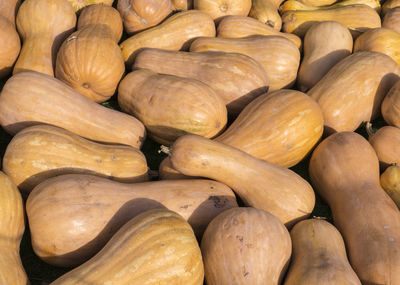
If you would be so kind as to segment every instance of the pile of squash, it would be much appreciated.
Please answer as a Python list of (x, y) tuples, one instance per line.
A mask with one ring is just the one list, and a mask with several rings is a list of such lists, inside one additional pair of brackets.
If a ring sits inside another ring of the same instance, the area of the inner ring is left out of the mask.
[[(400, 0), (354, 0), (128, 0), (0, 0), (0, 79), (3, 85), (0, 95), (0, 134), (7, 132), (10, 136), (1, 159), (0, 184), (0, 284), (19, 285), (31, 284), (20, 256), (20, 244), (26, 227), (35, 255), (50, 266), (68, 268), (50, 284), (216, 285), (233, 284), (253, 285), (374, 284), (400, 285), (400, 76)], [(332, 220), (314, 215), (321, 199), (330, 206)], [(157, 170), (149, 168), (151, 143), (159, 152)]]

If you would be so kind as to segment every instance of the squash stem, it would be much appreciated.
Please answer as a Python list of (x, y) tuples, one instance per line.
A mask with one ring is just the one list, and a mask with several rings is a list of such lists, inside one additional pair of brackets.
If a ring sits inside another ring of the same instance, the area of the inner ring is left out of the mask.
[(366, 121), (365, 128), (368, 135), (368, 137), (370, 137), (375, 133), (372, 127), (372, 124), (368, 121), (367, 123)]

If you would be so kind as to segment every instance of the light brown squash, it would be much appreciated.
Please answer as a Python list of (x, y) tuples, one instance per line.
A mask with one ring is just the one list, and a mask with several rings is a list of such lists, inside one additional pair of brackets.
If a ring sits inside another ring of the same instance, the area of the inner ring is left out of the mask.
[(347, 6), (351, 5), (360, 4), (366, 5), (374, 9), (375, 9), (379, 14), (381, 6), (379, 0), (345, 0), (339, 1), (331, 5), (327, 6), (323, 6), (321, 7), (303, 4), (302, 2), (295, 0), (287, 0), (289, 1), (285, 1), (283, 5), (279, 8), (279, 12), (282, 14), (288, 11), (297, 10), (295, 11), (304, 10), (318, 10), (329, 9)]
[(121, 15), (124, 23), (125, 31), (129, 34), (135, 33), (154, 26), (158, 24), (168, 16), (173, 10), (171, 0), (118, 0), (117, 8)]
[(382, 6), (381, 12), (382, 18), (392, 9), (396, 7), (400, 7), (400, 0), (385, 0)]
[(246, 16), (248, 15), (252, 5), (252, 0), (197, 0), (193, 0), (194, 9), (203, 11), (209, 15), (217, 22), (225, 16), (232, 15), (237, 15)]
[(0, 80), (5, 78), (9, 76), (12, 71), (12, 68), (19, 54), (21, 47), (20, 39), (18, 34), (15, 28), (11, 23), (11, 22), (4, 17), (0, 15)]
[(314, 23), (307, 32), (304, 39), (303, 57), (298, 74), (297, 81), (297, 86), (302, 92), (309, 90), (338, 62), (351, 54), (353, 49), (353, 39), (349, 30), (343, 25), (334, 21), (325, 21), (327, 22)]
[(19, 131), (29, 126), (43, 123), (50, 124), (66, 129), (81, 136), (95, 141), (122, 144), (126, 144), (138, 148), (141, 146), (145, 138), (145, 129), (142, 123), (132, 116), (104, 107), (84, 97), (65, 84), (57, 79), (41, 73), (31, 71), (17, 74), (8, 79), (2, 90), (0, 97), (0, 123), (4, 130), (11, 134), (15, 134)]
[(183, 77), (196, 79), (208, 85), (216, 91), (222, 98), (227, 106), (228, 113), (232, 115), (237, 115), (251, 100), (268, 91), (269, 81), (267, 74), (261, 64), (249, 57), (245, 55), (235, 53), (213, 52), (201, 52), (203, 53), (171, 51), (158, 49), (145, 49), (137, 55), (133, 68), (146, 68), (158, 73), (167, 74)]
[(330, 5), (338, 1), (336, 0), (300, 0), (298, 1), (306, 5), (313, 6), (325, 6)]
[(117, 145), (106, 145), (93, 142), (80, 137), (66, 130), (56, 127), (48, 125), (37, 125), (25, 129), (17, 133), (8, 145), (3, 158), (3, 170), (17, 185), (20, 190), (23, 194), (27, 194), (37, 185), (48, 178), (64, 174), (75, 173), (90, 174), (110, 178), (117, 181), (126, 182), (131, 182), (144, 181), (148, 179), (148, 168), (145, 156), (138, 150), (129, 146)]
[(304, 11), (288, 11), (282, 15), (282, 32), (293, 33), (303, 38), (307, 31), (315, 22), (330, 21), (336, 21), (346, 26), (350, 31), (354, 37), (356, 37), (369, 29), (381, 27), (381, 20), (379, 14), (372, 8), (366, 5), (359, 4), (340, 7), (336, 7), (327, 9)]
[(207, 14), (201, 11), (195, 10), (190, 10), (177, 13), (169, 18), (161, 24), (157, 26), (132, 36), (121, 43), (120, 45), (126, 64), (130, 66), (133, 62), (136, 55), (141, 49), (146, 47), (153, 48), (157, 48), (171, 50), (183, 50), (188, 49), (192, 40), (197, 37), (206, 36), (212, 37), (215, 36), (215, 26), (211, 17)]
[(260, 63), (267, 73), (269, 80), (269, 91), (277, 90), (283, 88), (288, 88), (292, 86), (296, 80), (297, 72), (300, 62), (300, 52), (294, 43), (288, 39), (280, 36), (274, 36), (254, 35), (249, 37), (239, 38), (219, 38), (202, 37), (194, 40), (190, 47), (190, 51), (196, 52), (215, 51), (231, 52), (244, 54), (251, 57)]
[(35, 71), (54, 76), (54, 67), (58, 50), (61, 44), (68, 35), (72, 33), (75, 28), (76, 22), (76, 15), (70, 3), (66, 0), (26, 0), (21, 5), (18, 11), (16, 22), (17, 27), (23, 43), (21, 51), (17, 61), (14, 67), (13, 74), (19, 73), (25, 71)]
[(328, 222), (318, 219), (308, 219), (300, 222), (295, 225), (290, 233), (293, 249), (292, 260), (285, 280), (284, 285), (329, 285), (334, 284), (361, 285), (360, 281), (351, 266), (347, 258), (345, 245), (342, 237), (339, 231), (332, 225)]
[(314, 206), (315, 200), (314, 192), (308, 182), (292, 171), (275, 165), (256, 158), (242, 151), (228, 145), (202, 137), (194, 135), (185, 135), (176, 140), (171, 149), (171, 162), (174, 168), (185, 175), (205, 177), (219, 181), (229, 186), (243, 201), (245, 205), (250, 206), (267, 211), (279, 218), (288, 228), (300, 220), (307, 218), (311, 212)]
[(217, 29), (217, 36), (223, 38), (238, 38), (250, 36), (255, 35), (272, 35), (281, 36), (291, 40), (299, 49), (302, 43), (301, 39), (297, 36), (293, 34), (286, 33), (282, 33), (274, 29), (269, 26), (262, 23), (254, 18), (242, 16), (225, 16), (219, 23)]
[(217, 182), (203, 179), (156, 181), (140, 183), (120, 183), (94, 176), (84, 175), (64, 175), (49, 179), (37, 186), (31, 193), (27, 201), (27, 213), (31, 232), (33, 249), (38, 256), (48, 263), (59, 266), (76, 266), (87, 260), (100, 250), (104, 245), (121, 226), (134, 217), (147, 210), (159, 208), (167, 208), (180, 214), (189, 222), (197, 236), (200, 238), (209, 222), (220, 213), (237, 205), (234, 193), (224, 184)]
[(355, 131), (363, 121), (370, 121), (377, 117), (381, 103), (385, 95), (400, 77), (400, 69), (396, 62), (388, 56), (382, 53), (367, 51), (357, 52), (345, 58), (331, 68), (325, 76), (311, 89), (306, 93), (318, 102), (322, 110), (325, 123), (325, 131), (328, 133), (346, 131)]
[(279, 31), (280, 31), (282, 26), (282, 22), (281, 17), (277, 9), (277, 8), (272, 0), (252, 0), (252, 6), (248, 15), (253, 18), (254, 18), (267, 25)]
[(270, 163), (284, 167), (290, 167), (295, 165), (305, 157), (319, 140), (322, 135), (324, 126), (324, 122), (321, 110), (318, 104), (307, 95), (301, 92), (293, 90), (279, 90), (260, 96), (248, 104), (226, 131), (219, 136), (215, 140), (243, 151), (253, 156), (266, 161)]
[(381, 108), (381, 112), (384, 119), (389, 125), (394, 126), (400, 128), (400, 108), (399, 110), (400, 102), (400, 80), (398, 80), (387, 93), (382, 103)]
[(173, 167), (169, 156), (168, 156), (162, 160), (159, 166), (158, 173), (160, 180), (172, 180), (189, 179), (193, 179), (193, 177), (192, 176), (188, 176), (181, 173), (175, 169)]
[(400, 213), (395, 204), (379, 185), (379, 162), (373, 147), (360, 135), (353, 132), (341, 132), (330, 136), (318, 145), (314, 151), (310, 161), (309, 171), (312, 182), (316, 190), (329, 205), (333, 215), (334, 223), (343, 236), (348, 252), (350, 263), (363, 284), (400, 284), (400, 228)]
[(113, 4), (114, 0), (68, 0), (68, 1), (72, 6), (75, 12), (79, 13), (84, 9), (82, 8), (88, 7), (92, 5), (102, 4), (110, 7)]
[(255, 284), (276, 285), (280, 284), (285, 273), (289, 262), (292, 250), (290, 237), (289, 233), (283, 224), (276, 217), (265, 211), (249, 207), (229, 209), (211, 221), (204, 234), (201, 244), (201, 249), (204, 261), (205, 275), (206, 281), (208, 285), (247, 284)]
[(380, 179), (380, 185), (395, 203), (398, 208), (400, 209), (400, 166), (398, 165), (391, 165), (381, 174)]
[(227, 121), (227, 112), (225, 104), (223, 100), (212, 88), (198, 80), (185, 78), (171, 75), (158, 74), (146, 69), (140, 69), (130, 73), (120, 82), (118, 90), (118, 103), (122, 110), (135, 116), (144, 124), (150, 137), (160, 144), (169, 145), (173, 143), (178, 137), (188, 133), (196, 134), (210, 138), (214, 137), (221, 132), (226, 125)]
[(189, 10), (193, 9), (193, 0), (171, 0), (172, 4), (174, 10)]
[(204, 276), (204, 268), (200, 249), (192, 229), (188, 223), (177, 213), (167, 210), (158, 209), (145, 212), (131, 220), (122, 227), (98, 254), (85, 263), (55, 280), (51, 285), (72, 284), (78, 285), (97, 284), (136, 284), (147, 285), (170, 284), (203, 285)]
[(29, 284), (29, 281), (22, 264), (19, 252), (20, 250), (20, 245), (25, 228), (24, 209), (23, 201), (21, 195), (16, 186), (7, 175), (0, 171), (0, 232), (1, 236), (0, 243), (0, 284), (25, 285)]
[(400, 33), (400, 7), (394, 7), (396, 8), (392, 8), (384, 17), (382, 23), (382, 27), (385, 28), (391, 29), (397, 32), (398, 33)]
[(21, 3), (21, 1), (19, 0), (4, 0), (0, 1), (0, 16), (2, 16), (6, 18), (14, 27), (15, 29), (15, 20), (18, 9)]

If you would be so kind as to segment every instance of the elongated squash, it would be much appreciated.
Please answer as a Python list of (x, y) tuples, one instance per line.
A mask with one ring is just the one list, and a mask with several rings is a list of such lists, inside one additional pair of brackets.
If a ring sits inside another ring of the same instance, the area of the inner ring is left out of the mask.
[(126, 114), (104, 107), (84, 97), (59, 80), (44, 74), (30, 71), (17, 74), (11, 77), (4, 86), (0, 96), (0, 122), (2, 127), (12, 135), (29, 126), (43, 123), (55, 125), (64, 128), (81, 136), (93, 140), (103, 142), (125, 144), (138, 148), (141, 146), (145, 138), (145, 129), (142, 123), (135, 118)]
[(160, 179), (163, 180), (172, 180), (189, 179), (193, 179), (193, 177), (182, 174), (173, 167), (169, 156), (168, 156), (162, 160), (159, 166), (158, 173)]
[(303, 4), (302, 2), (295, 0), (287, 0), (289, 1), (285, 1), (283, 5), (279, 8), (280, 13), (282, 14), (288, 11), (292, 11), (293, 10), (297, 11), (302, 10), (319, 10), (335, 8), (347, 6), (351, 5), (360, 4), (366, 5), (374, 9), (379, 13), (380, 11), (381, 6), (379, 1), (377, 0), (346, 0), (340, 1), (328, 6), (322, 6), (322, 7)]
[(367, 140), (357, 133), (351, 132), (342, 132), (331, 135), (317, 146), (312, 155), (309, 168), (311, 180), (316, 190), (329, 205), (332, 211), (334, 223), (343, 236), (348, 252), (350, 263), (363, 284), (400, 284), (400, 228), (400, 213), (395, 204), (379, 185), (379, 162), (374, 150)]
[(324, 6), (331, 5), (336, 2), (338, 1), (336, 0), (300, 0), (298, 1), (306, 5), (313, 6)]
[(167, 210), (158, 209), (145, 212), (131, 220), (122, 227), (98, 254), (85, 263), (55, 280), (51, 285), (66, 285), (109, 284), (135, 284), (148, 285), (171, 284), (202, 285), (204, 277), (204, 268), (200, 249), (190, 225), (177, 213)]
[(18, 34), (15, 28), (9, 20), (4, 17), (0, 15), (0, 80), (1, 80), (9, 76), (12, 71), (13, 66), (19, 54), (21, 47), (20, 39)]

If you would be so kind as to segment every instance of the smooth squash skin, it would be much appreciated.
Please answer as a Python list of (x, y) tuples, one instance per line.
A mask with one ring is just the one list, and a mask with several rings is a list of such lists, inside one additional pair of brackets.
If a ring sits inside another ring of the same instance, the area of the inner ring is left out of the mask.
[(115, 0), (68, 0), (68, 1), (72, 6), (74, 10), (78, 14), (84, 10), (84, 8), (94, 5), (101, 4), (101, 5), (105, 5), (111, 7), (114, 1)]
[(255, 35), (270, 35), (281, 36), (286, 38), (290, 40), (300, 49), (302, 42), (300, 38), (296, 35), (287, 33), (283, 33), (269, 26), (264, 24), (257, 20), (253, 18), (244, 16), (225, 16), (219, 23), (217, 27), (217, 36), (223, 38), (240, 38)]
[(381, 112), (384, 119), (389, 125), (394, 126), (399, 128), (400, 126), (400, 108), (399, 110), (400, 102), (400, 81), (397, 81), (392, 87), (384, 98), (381, 107)]
[(126, 114), (104, 107), (84, 97), (67, 85), (57, 79), (41, 73), (29, 71), (17, 74), (8, 79), (2, 90), (0, 97), (0, 124), (9, 134), (15, 134), (19, 131), (29, 126), (39, 124), (51, 124), (68, 130), (88, 139), (101, 142), (123, 144), (129, 145), (138, 148), (140, 148), (145, 138), (145, 129), (142, 123), (135, 118)]
[(126, 65), (128, 66), (132, 65), (136, 55), (142, 48), (156, 48), (170, 50), (183, 50), (188, 49), (192, 40), (198, 37), (205, 36), (212, 37), (216, 34), (214, 22), (210, 16), (204, 12), (196, 10), (190, 10), (177, 13), (170, 17), (161, 24), (157, 26), (132, 36), (121, 43), (120, 46)]
[(384, 17), (382, 23), (382, 27), (385, 28), (391, 29), (397, 32), (398, 33), (400, 33), (400, 7), (394, 7), (396, 8), (392, 8)]
[(380, 11), (381, 6), (379, 0), (346, 0), (340, 1), (328, 6), (323, 6), (321, 7), (303, 4), (302, 2), (295, 0), (287, 0), (279, 9), (280, 13), (282, 14), (288, 11), (295, 10), (320, 10), (334, 8), (342, 7), (351, 5), (360, 4), (366, 5), (374, 9), (379, 13)]
[(145, 49), (137, 55), (133, 68), (146, 68), (158, 73), (167, 74), (189, 78), (196, 79), (208, 85), (216, 91), (222, 98), (227, 106), (228, 114), (232, 115), (236, 115), (249, 103), (255, 98), (267, 91), (269, 86), (269, 79), (267, 74), (261, 64), (248, 56), (242, 54), (219, 52), (188, 52), (172, 51), (157, 49)]
[(209, 15), (217, 22), (225, 16), (232, 15), (236, 15), (247, 16), (252, 6), (252, 0), (197, 0), (193, 0), (194, 9), (203, 11)]
[(123, 79), (119, 85), (118, 94), (118, 103), (122, 110), (135, 116), (144, 124), (150, 137), (161, 144), (168, 145), (172, 144), (178, 137), (188, 133), (192, 133), (210, 138), (214, 137), (222, 131), (227, 122), (227, 112), (225, 104), (223, 100), (212, 88), (198, 80), (185, 78), (171, 75), (159, 74), (146, 69), (140, 69), (130, 73)]
[(158, 173), (160, 180), (172, 180), (189, 179), (193, 179), (193, 177), (192, 176), (188, 176), (183, 174), (178, 171), (173, 167), (169, 156), (168, 156), (162, 160), (159, 166)]
[(345, 245), (342, 237), (339, 231), (332, 225), (324, 220), (314, 219), (308, 219), (300, 222), (295, 225), (290, 233), (293, 249), (291, 264), (283, 285), (329, 285), (334, 284), (361, 285), (361, 283), (351, 266), (347, 258)]
[(204, 277), (204, 268), (200, 249), (192, 229), (185, 219), (178, 214), (169, 210), (159, 209), (145, 212), (126, 223), (113, 237), (99, 253), (85, 263), (55, 280), (51, 285), (117, 284), (123, 285), (134, 284), (148, 285), (171, 284), (203, 285)]
[(381, 172), (386, 169), (389, 165), (396, 164), (400, 164), (400, 129), (396, 127), (390, 126), (385, 126), (377, 130), (374, 134), (369, 128), (369, 136), (368, 140), (374, 149), (379, 159)]
[(300, 0), (298, 1), (306, 5), (313, 6), (325, 6), (330, 5), (336, 2), (338, 0)]
[(380, 184), (385, 191), (391, 198), (395, 203), (398, 208), (400, 209), (400, 166), (398, 165), (391, 165), (381, 174), (380, 179)]
[(382, 53), (367, 51), (357, 52), (345, 58), (332, 67), (321, 80), (306, 93), (318, 102), (322, 110), (325, 123), (325, 129), (326, 133), (346, 131), (354, 131), (363, 121), (370, 121), (378, 116), (381, 103), (385, 95), (400, 77), (400, 69), (396, 62), (388, 56)]
[(249, 17), (255, 18), (256, 19), (263, 23), (277, 30), (278, 31), (280, 31), (282, 26), (282, 22), (281, 17), (275, 4), (273, 0), (252, 0), (252, 6), (249, 13)]
[(194, 40), (190, 47), (190, 51), (196, 52), (215, 51), (231, 52), (244, 54), (258, 61), (264, 68), (268, 76), (270, 84), (269, 91), (277, 90), (283, 88), (290, 88), (295, 82), (300, 61), (300, 52), (293, 42), (281, 36), (274, 36), (254, 35), (249, 37), (238, 38), (202, 37)]
[(400, 0), (387, 0), (386, 2), (385, 0), (382, 6), (381, 14), (383, 18), (384, 18), (387, 13), (392, 9), (396, 7), (400, 7)]
[(400, 213), (395, 204), (379, 185), (379, 162), (373, 147), (360, 135), (353, 132), (341, 132), (330, 136), (318, 145), (311, 157), (309, 168), (310, 177), (315, 189), (329, 205), (333, 215), (334, 223), (343, 236), (348, 252), (350, 263), (363, 284), (400, 284), (400, 224)]
[(334, 21), (325, 21), (327, 22), (314, 23), (305, 35), (303, 51), (304, 53), (297, 78), (297, 85), (300, 90), (304, 92), (311, 88), (338, 62), (351, 54), (353, 49), (353, 39), (350, 32), (346, 26)]
[(22, 264), (19, 252), (21, 240), (25, 229), (24, 206), (20, 193), (17, 187), (7, 175), (0, 171), (0, 232), (1, 236), (0, 243), (0, 284), (21, 285), (25, 285), (30, 284)]
[(21, 2), (20, 0), (2, 0), (0, 3), (0, 16), (2, 16), (6, 18), (14, 27), (15, 29), (15, 21), (17, 12)]
[(313, 190), (309, 183), (294, 172), (288, 169), (280, 167), (256, 158), (240, 150), (222, 143), (198, 136), (194, 135), (185, 135), (176, 140), (171, 149), (171, 162), (174, 168), (185, 175), (205, 177), (219, 181), (227, 185), (240, 196), (246, 206), (250, 206), (267, 211), (279, 218), (289, 228), (298, 221), (307, 218), (313, 209), (315, 202), (315, 198)]
[(25, 71), (35, 71), (54, 76), (54, 69), (57, 53), (60, 46), (66, 37), (74, 31), (76, 23), (76, 15), (70, 3), (66, 0), (26, 0), (21, 5), (18, 11), (16, 22), (17, 27), (23, 43), (21, 51), (17, 61), (14, 67), (13, 74), (19, 73)]
[(48, 178), (64, 174), (75, 173), (91, 174), (109, 178), (117, 181), (126, 182), (135, 182), (148, 180), (148, 168), (145, 156), (138, 149), (128, 146), (99, 144), (80, 137), (66, 130), (54, 126), (46, 125), (37, 125), (22, 130), (16, 134), (8, 145), (3, 160), (3, 171), (8, 174), (23, 194), (27, 194), (37, 185)]
[(226, 210), (237, 206), (235, 195), (226, 185), (215, 181), (202, 179), (180, 180), (156, 181), (140, 183), (119, 183), (107, 179), (89, 175), (65, 175), (49, 179), (37, 186), (31, 193), (27, 201), (27, 212), (32, 238), (33, 249), (38, 256), (48, 263), (59, 266), (77, 266), (88, 259), (101, 249), (104, 245), (121, 226), (134, 217), (147, 210), (159, 208), (167, 208), (180, 214), (189, 222), (197, 236), (200, 238), (209, 222), (220, 213)]
[(172, 4), (174, 10), (189, 10), (193, 9), (193, 0), (171, 0)]
[(251, 285), (255, 284), (276, 285), (280, 284), (285, 273), (289, 262), (292, 250), (291, 242), (289, 233), (281, 221), (271, 214), (262, 210), (249, 207), (241, 207), (227, 210), (216, 217), (208, 226), (201, 242), (201, 249), (204, 261), (206, 283), (210, 285), (247, 284)]
[(21, 47), (20, 39), (18, 34), (15, 28), (9, 20), (4, 17), (0, 15), (0, 80), (1, 80), (9, 76), (12, 71), (13, 66), (19, 54)]
[(215, 140), (227, 145), (237, 148), (253, 156), (266, 161), (270, 163), (284, 167), (291, 167), (295, 165), (305, 157), (319, 140), (322, 135), (324, 122), (322, 112), (317, 102), (316, 102), (307, 95), (301, 92), (293, 90), (279, 90), (260, 96), (247, 105), (228, 129), (215, 139)]

